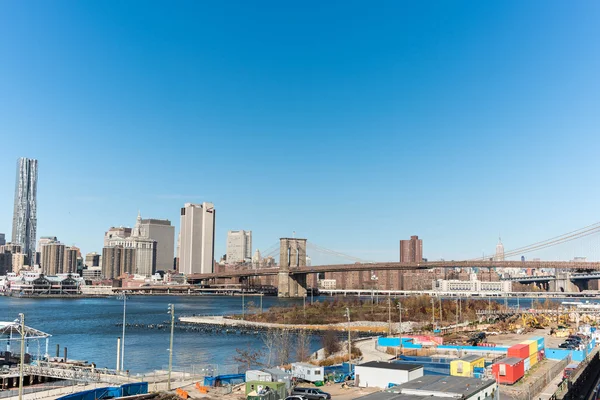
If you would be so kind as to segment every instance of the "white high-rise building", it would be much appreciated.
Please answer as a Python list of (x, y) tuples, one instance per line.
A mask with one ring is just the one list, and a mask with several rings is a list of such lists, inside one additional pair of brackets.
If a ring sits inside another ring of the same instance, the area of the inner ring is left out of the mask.
[(143, 232), (143, 235), (157, 242), (156, 259), (156, 270), (168, 271), (173, 269), (174, 253), (175, 230), (170, 221), (169, 220), (153, 219), (141, 219), (141, 228)]
[(501, 241), (501, 238), (499, 238), (499, 241), (496, 247), (496, 251), (494, 259), (494, 261), (503, 261), (505, 260), (504, 251), (504, 247)]
[(252, 250), (252, 232), (241, 230), (239, 231), (228, 231), (226, 253), (226, 260), (227, 264), (243, 263), (243, 262), (252, 258), (251, 248)]
[(207, 273), (214, 273), (214, 244), (215, 222), (215, 209), (212, 203), (203, 202), (202, 204), (198, 204), (186, 203), (181, 210), (180, 235), (178, 256), (179, 260), (179, 272), (184, 274)]
[(36, 239), (37, 217), (36, 213), (37, 207), (37, 189), (38, 167), (38, 161), (34, 159), (20, 158), (17, 162), (17, 169), (15, 190), (12, 235), (12, 243), (20, 245), (23, 253), (27, 255), (30, 261), (35, 254), (36, 244)]

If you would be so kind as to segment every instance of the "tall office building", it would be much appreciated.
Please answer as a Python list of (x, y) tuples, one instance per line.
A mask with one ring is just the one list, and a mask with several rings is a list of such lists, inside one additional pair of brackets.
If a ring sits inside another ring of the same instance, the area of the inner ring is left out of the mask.
[(179, 272), (184, 274), (203, 273), (212, 273), (214, 270), (214, 243), (215, 221), (215, 209), (212, 203), (203, 202), (202, 204), (197, 204), (187, 203), (181, 208), (180, 239), (178, 256), (179, 260)]
[(23, 249), (23, 253), (27, 254), (29, 260), (35, 255), (37, 218), (36, 216), (37, 194), (38, 162), (37, 160), (25, 158), (20, 158), (17, 162), (17, 169), (15, 191), (13, 220), (12, 233), (12, 242), (21, 245)]
[(169, 220), (153, 219), (141, 219), (141, 228), (144, 236), (157, 242), (156, 249), (156, 270), (161, 270), (165, 271), (173, 269), (175, 232), (175, 229)]
[(419, 239), (418, 236), (411, 236), (410, 240), (400, 240), (400, 263), (423, 262), (423, 248), (422, 239)]
[(504, 247), (501, 241), (501, 238), (499, 238), (499, 241), (497, 245), (496, 246), (496, 250), (495, 254), (494, 261), (503, 261), (505, 260), (504, 251)]
[[(132, 268), (122, 269), (121, 273), (125, 272), (144, 276), (148, 277), (154, 274), (156, 270), (156, 258), (157, 242), (147, 237), (146, 233), (143, 228), (141, 215), (138, 215), (134, 229), (128, 228), (111, 228), (105, 235), (105, 248), (120, 246), (124, 248), (131, 248), (135, 249), (135, 261)], [(129, 234), (130, 232), (130, 236), (120, 236)]]
[(65, 244), (58, 242), (44, 244), (41, 249), (41, 261), (40, 265), (42, 269), (42, 272), (46, 275), (55, 275), (58, 273), (63, 273), (64, 271), (66, 248)]
[(4, 233), (0, 233), (0, 246), (2, 246), (6, 244), (5, 238), (5, 234)]
[(78, 262), (79, 254), (80, 250), (76, 247), (65, 247), (65, 251), (62, 273), (77, 273), (78, 269)]
[(226, 260), (227, 264), (243, 263), (244, 261), (252, 259), (252, 231), (247, 231), (242, 230), (238, 231), (228, 231), (226, 253)]
[(100, 266), (100, 261), (101, 255), (95, 252), (91, 252), (93, 253), (87, 253), (85, 259), (85, 266), (89, 268), (91, 267), (95, 267)]
[(109, 279), (114, 279), (125, 273), (128, 274), (132, 274), (135, 268), (136, 248), (126, 248), (120, 245), (115, 246), (105, 247), (104, 246), (102, 254), (102, 277)]

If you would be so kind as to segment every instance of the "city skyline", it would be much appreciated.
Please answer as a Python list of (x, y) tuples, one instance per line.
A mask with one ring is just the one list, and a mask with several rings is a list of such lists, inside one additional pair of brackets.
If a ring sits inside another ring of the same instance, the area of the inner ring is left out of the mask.
[[(216, 255), (226, 254), (226, 231), (243, 227), (253, 231), (253, 248), (263, 250), (293, 232), (321, 246), (367, 260), (396, 260), (399, 240), (416, 233), (426, 241), (426, 259), (469, 259), (493, 253), (498, 232), (502, 232), (507, 251), (596, 221), (599, 186), (593, 184), (593, 172), (600, 169), (598, 137), (600, 96), (596, 71), (600, 68), (600, 57), (593, 39), (600, 35), (598, 3), (484, 3), (472, 1), (438, 6), (387, 2), (372, 8), (360, 3), (338, 4), (309, 3), (302, 7), (268, 1), (266, 14), (249, 4), (181, 4), (165, 19), (163, 7), (119, 4), (40, 4), (33, 15), (24, 3), (7, 1), (0, 4), (0, 35), (15, 39), (0, 43), (0, 51), (10, 56), (1, 64), (0, 131), (3, 141), (0, 169), (9, 177), (0, 192), (0, 232), (11, 234), (15, 160), (22, 156), (41, 160), (38, 188), (38, 236), (54, 235), (86, 252), (102, 250), (102, 234), (107, 227), (127, 224), (139, 209), (147, 217), (171, 220), (178, 233), (181, 204), (210, 201), (220, 210), (215, 235)], [(544, 251), (534, 257), (569, 259), (583, 254), (595, 259), (584, 246)], [(133, 8), (141, 19), (129, 19)]]

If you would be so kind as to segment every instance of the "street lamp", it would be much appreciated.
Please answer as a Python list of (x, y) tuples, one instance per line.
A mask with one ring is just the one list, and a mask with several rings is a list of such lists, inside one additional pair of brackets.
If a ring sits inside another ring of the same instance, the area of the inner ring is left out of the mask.
[(349, 359), (348, 358), (349, 372), (350, 374), (351, 370), (351, 340), (350, 321), (350, 311), (348, 307), (346, 307), (346, 311), (344, 315), (345, 316), (347, 317), (348, 321), (347, 332), (348, 330), (348, 353)]
[(20, 351), (20, 360), (19, 377), (19, 381), (18, 400), (22, 400), (23, 396), (24, 364), (25, 342), (25, 317), (23, 313), (19, 313), (20, 323), (21, 344)]
[(125, 291), (124, 290), (118, 298), (123, 300), (123, 321), (122, 330), (121, 351), (121, 361), (120, 370), (124, 372), (124, 360), (125, 340), (126, 318), (126, 313), (127, 295)]
[(170, 392), (171, 388), (171, 376), (172, 368), (173, 346), (173, 341), (174, 327), (175, 317), (174, 304), (169, 304), (168, 307), (168, 312), (171, 316), (171, 325), (170, 336), (169, 357), (168, 380), (168, 389)]

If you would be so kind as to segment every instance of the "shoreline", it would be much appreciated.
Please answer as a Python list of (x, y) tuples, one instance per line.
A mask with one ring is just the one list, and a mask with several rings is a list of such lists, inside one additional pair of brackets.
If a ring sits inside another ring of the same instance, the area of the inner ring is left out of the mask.
[[(183, 316), (178, 318), (179, 322), (194, 325), (223, 327), (240, 328), (253, 328), (257, 330), (280, 329), (315, 331), (327, 331), (331, 330), (344, 332), (348, 332), (348, 323), (344, 322), (333, 324), (323, 324), (305, 325), (276, 323), (260, 322), (241, 320), (220, 316), (195, 316), (187, 317)], [(354, 321), (350, 323), (350, 331), (356, 332), (373, 333), (387, 333), (389, 328), (389, 322), (367, 321)], [(412, 327), (413, 322), (407, 321), (402, 323), (405, 332)], [(392, 332), (399, 331), (399, 323), (395, 322), (391, 324), (392, 326)]]

